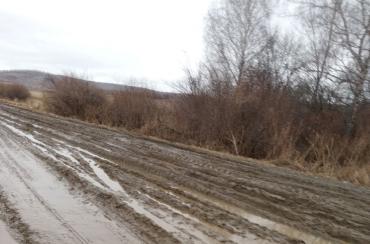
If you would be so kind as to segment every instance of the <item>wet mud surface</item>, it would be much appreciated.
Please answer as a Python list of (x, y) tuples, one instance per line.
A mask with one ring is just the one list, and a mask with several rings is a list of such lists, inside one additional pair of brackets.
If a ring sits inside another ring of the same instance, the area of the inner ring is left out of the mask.
[(0, 221), (0, 243), (12, 244), (16, 244), (17, 243), (14, 238), (13, 238), (9, 232), (7, 225), (4, 222)]
[(0, 206), (0, 234), (4, 225), (13, 239), (20, 243), (370, 243), (370, 189), (317, 177), (307, 176), (294, 171), (195, 150), (118, 131), (102, 128), (82, 122), (50, 115), (45, 115), (0, 104), (0, 191), (4, 192), (0, 202), (5, 201), (15, 210), (7, 214), (18, 220), (18, 226), (5, 221), (1, 226), (1, 210)]

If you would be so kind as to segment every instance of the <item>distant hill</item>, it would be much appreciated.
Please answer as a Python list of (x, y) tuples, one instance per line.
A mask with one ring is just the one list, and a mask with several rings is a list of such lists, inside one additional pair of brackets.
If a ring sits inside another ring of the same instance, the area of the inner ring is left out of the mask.
[(31, 71), (15, 70), (13, 71), (0, 71), (0, 82), (3, 83), (15, 83), (23, 85), (27, 87), (28, 89), (33, 90), (45, 90), (50, 89), (50, 85), (48, 87), (45, 81), (48, 74), (43, 72), (35, 71)]
[[(38, 71), (28, 70), (12, 70), (8, 71), (0, 71), (0, 83), (15, 83), (20, 84), (26, 86), (29, 90), (43, 91), (52, 90), (53, 88), (52, 84), (48, 81), (47, 77), (60, 78), (64, 77), (61, 75), (56, 75), (48, 73)], [(114, 91), (125, 90), (131, 88), (142, 89), (144, 88), (140, 88), (123, 85), (110, 83), (104, 83), (92, 81), (87, 81), (93, 83), (97, 87), (104, 90), (109, 91)]]

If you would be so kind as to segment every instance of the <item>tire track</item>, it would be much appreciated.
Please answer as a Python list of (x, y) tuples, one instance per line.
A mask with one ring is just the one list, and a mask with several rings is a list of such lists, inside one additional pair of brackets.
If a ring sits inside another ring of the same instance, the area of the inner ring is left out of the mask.
[[(370, 243), (370, 213), (367, 208), (370, 203), (370, 193), (368, 189), (318, 177), (307, 176), (293, 171), (251, 162), (223, 157), (216, 154), (190, 150), (185, 147), (174, 146), (170, 144), (99, 127), (86, 123), (53, 116), (48, 116), (10, 107), (2, 107), (6, 112), (0, 112), (0, 116), (23, 125), (27, 123), (36, 125), (30, 132), (46, 145), (68, 148), (74, 148), (71, 156), (80, 154), (78, 147), (95, 161), (112, 177), (128, 188), (131, 196), (145, 202), (148, 208), (168, 206), (171, 211), (178, 214), (184, 212), (211, 225), (218, 226), (231, 233), (245, 228), (245, 220), (251, 219), (260, 227), (265, 228), (266, 232), (256, 229), (262, 239), (276, 237), (270, 224), (283, 223), (298, 231), (302, 230), (335, 243), (346, 241), (350, 243)], [(277, 228), (289, 236), (289, 230)], [(273, 239), (278, 242), (284, 239)], [(320, 242), (320, 238), (314, 240)], [(60, 143), (55, 143), (54, 139)]]
[[(0, 151), (4, 153), (5, 157), (2, 158), (5, 164), (18, 178), (35, 197), (45, 208), (48, 211), (60, 222), (62, 226), (63, 226), (71, 233), (72, 233), (75, 238), (79, 243), (83, 244), (87, 244), (91, 243), (76, 230), (59, 214), (57, 210), (48, 205), (47, 201), (39, 194), (37, 192), (32, 186), (30, 186), (24, 178), (19, 172), (18, 169), (21, 168), (18, 163), (9, 152), (5, 150), (6, 151)], [(1, 140), (2, 145), (0, 145), (4, 148), (6, 148), (2, 141)], [(12, 164), (9, 163), (11, 162)]]

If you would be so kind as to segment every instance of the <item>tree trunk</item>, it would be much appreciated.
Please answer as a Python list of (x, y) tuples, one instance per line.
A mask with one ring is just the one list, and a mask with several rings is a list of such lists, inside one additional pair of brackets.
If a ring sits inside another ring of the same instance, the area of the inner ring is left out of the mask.
[(361, 103), (361, 98), (363, 97), (364, 87), (367, 75), (367, 70), (363, 69), (359, 78), (354, 85), (354, 97), (352, 103), (351, 109), (350, 111), (349, 122), (347, 126), (347, 135), (350, 137), (354, 137), (356, 134), (356, 128), (358, 111), (360, 107)]
[(239, 155), (239, 151), (237, 143), (236, 137), (235, 137), (233, 132), (231, 132), (232, 141), (234, 149), (235, 154), (238, 155)]

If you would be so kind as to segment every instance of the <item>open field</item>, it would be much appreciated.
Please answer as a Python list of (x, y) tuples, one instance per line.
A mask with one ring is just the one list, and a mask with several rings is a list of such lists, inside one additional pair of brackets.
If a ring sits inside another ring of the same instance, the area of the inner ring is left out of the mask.
[(30, 97), (23, 101), (16, 100), (12, 100), (5, 98), (0, 98), (0, 101), (1, 103), (12, 104), (16, 106), (21, 106), (29, 109), (41, 111), (46, 111), (45, 99), (45, 95), (46, 97), (48, 93), (46, 92), (31, 90), (30, 93)]
[(20, 243), (370, 243), (370, 189), (346, 183), (317, 177), (308, 176), (289, 170), (211, 153), (189, 150), (171, 144), (99, 127), (82, 122), (50, 115), (36, 113), (6, 105), (0, 105), (0, 203), (0, 233), (10, 233), (12, 239)]

